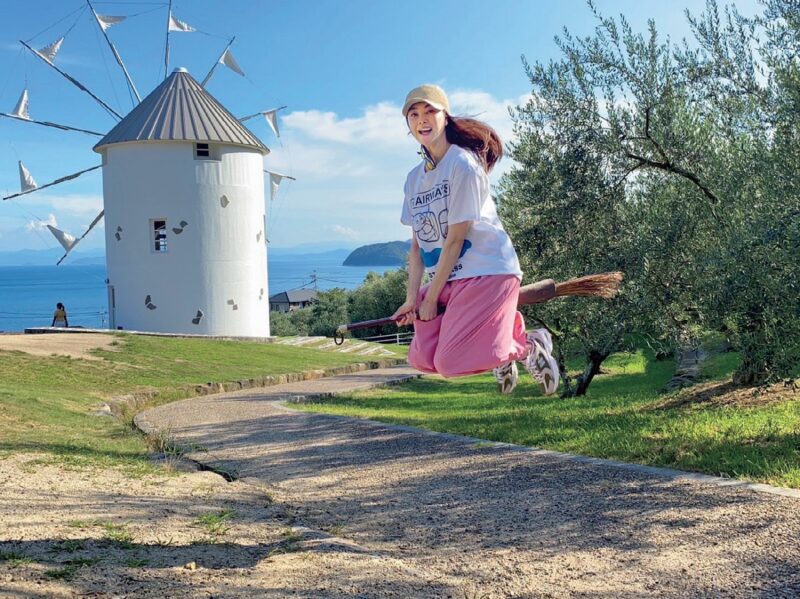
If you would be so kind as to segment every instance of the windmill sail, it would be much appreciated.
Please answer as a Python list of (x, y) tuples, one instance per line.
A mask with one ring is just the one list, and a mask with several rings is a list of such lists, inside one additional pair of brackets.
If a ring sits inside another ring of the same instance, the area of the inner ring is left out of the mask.
[[(219, 64), (225, 64), (224, 61), (229, 49), (236, 39), (235, 35), (228, 43), (222, 53), (218, 59), (213, 65), (201, 83), (201, 87), (204, 88), (214, 73), (216, 69)], [(238, 69), (238, 63), (237, 65), (234, 59), (233, 62)], [(239, 70), (240, 74), (244, 75), (240, 68)]]
[(119, 120), (123, 119), (120, 115), (82, 84), (74, 78), (59, 68), (49, 59), (38, 51), (34, 49), (25, 42), (21, 40), (19, 40), (21, 44), (35, 55), (46, 62), (48, 65), (78, 88), (88, 94), (104, 108), (108, 112)]
[(34, 190), (38, 188), (38, 185), (31, 175), (29, 171), (21, 161), (18, 162), (19, 167), (20, 185), (22, 193), (28, 192)]
[[(38, 187), (23, 164), (20, 161), (20, 176), (23, 189), (20, 193), (9, 195), (2, 198), (2, 200), (7, 200), (31, 193), (37, 189), (44, 189), (76, 178), (86, 173), (102, 168), (102, 165), (98, 165), (60, 178), (54, 181)], [(23, 176), (23, 173), (26, 174), (33, 186), (26, 189)]]
[(92, 13), (93, 13), (104, 37), (116, 61), (122, 70), (130, 89), (136, 98), (137, 102), (141, 102), (141, 98), (135, 85), (119, 53), (106, 32), (107, 29), (115, 24), (125, 20), (125, 16), (105, 16), (97, 14), (92, 7)]
[(54, 42), (36, 51), (40, 56), (52, 64), (55, 59), (57, 54), (64, 40), (64, 36)]
[(95, 16), (100, 27), (105, 31), (111, 27), (123, 21), (128, 17), (124, 16), (120, 16), (102, 15), (95, 13)]
[(284, 178), (292, 180), (296, 180), (295, 178), (290, 176), (277, 173), (266, 170), (264, 172), (270, 175), (270, 180), (271, 200), (274, 200), (281, 182)]
[(245, 76), (244, 72), (238, 64), (229, 48), (227, 48), (224, 52), (222, 56), (219, 61), (222, 64), (226, 66), (241, 76)]
[(277, 118), (277, 112), (287, 107), (282, 105), (281, 107), (265, 111), (258, 112), (238, 119), (240, 122), (244, 122), (258, 116), (262, 115), (266, 118), (267, 123), (273, 131), (277, 137), (280, 137)]
[(280, 136), (277, 120), (277, 113), (276, 115), (278, 109), (268, 111), (263, 113), (263, 114), (267, 122), (275, 134), (279, 138)]
[(169, 15), (168, 30), (170, 32), (194, 32), (197, 30), (188, 24), (176, 18), (171, 14)]
[(29, 105), (28, 94), (28, 90), (24, 89), (11, 115), (21, 119), (30, 120), (30, 116), (28, 111)]
[(76, 243), (77, 242), (76, 238), (68, 233), (53, 226), (48, 223), (46, 226), (65, 250), (65, 251), (69, 252)]
[(72, 240), (72, 241), (68, 248), (61, 239), (56, 234), (54, 228), (49, 225), (48, 226), (65, 249), (65, 253), (58, 261), (55, 265), (59, 265), (66, 258), (69, 253), (79, 242), (85, 238), (88, 234), (103, 217), (104, 215), (104, 210), (102, 210), (95, 218), (81, 237), (76, 239), (70, 235), (59, 231), (61, 233)]

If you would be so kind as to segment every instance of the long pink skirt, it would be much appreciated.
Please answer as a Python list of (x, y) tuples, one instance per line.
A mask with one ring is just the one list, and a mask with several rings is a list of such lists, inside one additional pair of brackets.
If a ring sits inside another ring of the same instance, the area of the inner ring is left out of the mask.
[[(425, 373), (437, 373), (446, 377), (465, 376), (484, 372), (513, 360), (523, 359), (527, 355), (525, 326), (522, 315), (517, 309), (520, 281), (515, 275), (489, 275), (447, 282), (438, 299), (440, 305), (447, 306), (444, 313), (429, 321), (414, 321), (415, 336), (409, 349), (408, 360), (411, 366)], [(418, 303), (424, 299), (428, 286), (424, 286), (419, 292)]]

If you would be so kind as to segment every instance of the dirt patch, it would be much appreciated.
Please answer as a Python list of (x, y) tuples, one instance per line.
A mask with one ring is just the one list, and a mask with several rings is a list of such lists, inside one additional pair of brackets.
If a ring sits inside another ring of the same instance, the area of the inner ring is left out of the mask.
[(65, 355), (75, 358), (92, 359), (100, 359), (88, 352), (94, 349), (103, 349), (111, 351), (115, 349), (113, 344), (118, 341), (112, 334), (92, 333), (75, 334), (59, 333), (57, 334), (22, 334), (0, 335), (0, 350), (11, 351), (19, 351), (38, 356)]
[(664, 401), (646, 408), (645, 411), (650, 411), (699, 406), (712, 408), (725, 406), (736, 407), (763, 407), (795, 399), (800, 399), (800, 389), (794, 384), (779, 383), (764, 387), (744, 387), (738, 386), (731, 382), (723, 382), (716, 381), (696, 385), (691, 388), (682, 391)]
[(428, 596), (425, 582), (417, 575), (409, 576), (408, 570), (399, 560), (367, 553), (336, 530), (332, 534), (295, 525), (296, 508), (275, 499), (264, 485), (229, 482), (209, 471), (130, 477), (112, 469), (67, 470), (51, 463), (51, 457), (29, 454), (0, 457), (0, 597), (184, 598), (209, 597), (321, 597), (341, 599), (359, 596), (420, 598)]

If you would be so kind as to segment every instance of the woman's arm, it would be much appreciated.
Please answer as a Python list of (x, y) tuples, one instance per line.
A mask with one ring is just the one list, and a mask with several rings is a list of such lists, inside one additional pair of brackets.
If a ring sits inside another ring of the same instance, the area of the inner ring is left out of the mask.
[(413, 233), (409, 254), (408, 277), (406, 299), (404, 303), (392, 316), (397, 322), (398, 326), (404, 326), (412, 324), (415, 318), (417, 305), (417, 295), (419, 291), (424, 273), (424, 265), (421, 258), (420, 249), (415, 235)]
[(438, 313), (438, 297), (448, 280), (453, 268), (458, 260), (462, 250), (464, 241), (472, 225), (471, 220), (449, 225), (447, 238), (444, 243), (437, 267), (436, 273), (427, 291), (425, 298), (418, 308), (418, 316), (420, 320), (430, 320), (436, 317)]

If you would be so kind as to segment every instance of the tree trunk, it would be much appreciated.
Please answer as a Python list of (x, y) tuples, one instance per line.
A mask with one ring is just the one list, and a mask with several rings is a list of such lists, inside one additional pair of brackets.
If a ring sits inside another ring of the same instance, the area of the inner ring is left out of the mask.
[(603, 353), (592, 350), (587, 357), (587, 362), (584, 370), (576, 379), (576, 388), (565, 390), (561, 397), (572, 397), (585, 395), (588, 388), (595, 375), (599, 373), (602, 362), (611, 354)]

